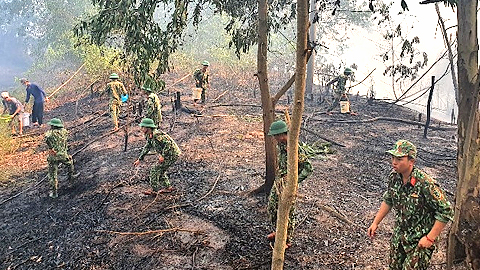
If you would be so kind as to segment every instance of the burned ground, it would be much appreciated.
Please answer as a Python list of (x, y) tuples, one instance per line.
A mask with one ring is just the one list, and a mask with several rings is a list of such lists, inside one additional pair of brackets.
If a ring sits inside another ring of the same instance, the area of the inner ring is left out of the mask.
[[(107, 135), (112, 127), (107, 111), (106, 99), (90, 95), (81, 95), (79, 101), (71, 100), (49, 110), (46, 118), (61, 117), (71, 133), (70, 153), (74, 154), (76, 168), (82, 175), (70, 184), (60, 172), (59, 199), (49, 199), (46, 175), (46, 148), (42, 142), (44, 130), (28, 130), (33, 135), (27, 138), (17, 153), (9, 158), (9, 164), (21, 163), (28, 168), (0, 187), (0, 249), (1, 269), (269, 269), (272, 249), (265, 237), (272, 229), (267, 220), (265, 196), (249, 193), (264, 182), (264, 153), (261, 110), (258, 106), (239, 106), (247, 104), (259, 104), (259, 98), (254, 98), (251, 91), (240, 91), (218, 84), (221, 90), (209, 92), (211, 100), (224, 93), (222, 97), (204, 107), (193, 108), (188, 94), (182, 96), (184, 106), (203, 112), (200, 118), (183, 112), (172, 113), (169, 96), (162, 96), (164, 119), (161, 127), (176, 140), (182, 151), (181, 159), (170, 169), (170, 178), (177, 191), (151, 198), (142, 193), (148, 186), (148, 169), (154, 158), (149, 155), (140, 167), (134, 169), (133, 164), (145, 141), (135, 121), (130, 124), (127, 151), (124, 150), (125, 131)], [(351, 97), (357, 116), (339, 114), (327, 115), (323, 113), (328, 105), (310, 101), (305, 104), (304, 128), (345, 146), (331, 146), (335, 153), (313, 159), (314, 173), (300, 185), (297, 207), (299, 221), (293, 245), (286, 253), (285, 269), (385, 269), (388, 256), (388, 243), (394, 220), (390, 214), (379, 228), (379, 235), (371, 242), (365, 232), (377, 211), (382, 193), (386, 187), (385, 178), (390, 169), (388, 157), (384, 153), (399, 138), (415, 141), (419, 148), (418, 166), (428, 172), (449, 192), (455, 192), (456, 168), (456, 130), (442, 123), (449, 130), (429, 130), (428, 139), (423, 139), (423, 128), (408, 124), (389, 121), (363, 121), (379, 116), (410, 120), (415, 119), (415, 112), (379, 101), (368, 106), (365, 99)], [(445, 261), (445, 234), (433, 259), (431, 269), (443, 269)], [(302, 141), (313, 143), (324, 140), (309, 132), (302, 131)], [(123, 124), (138, 117), (131, 112), (122, 119)], [(280, 109), (289, 108), (285, 100), (281, 100)], [(189, 86), (179, 84), (178, 88), (187, 91)]]

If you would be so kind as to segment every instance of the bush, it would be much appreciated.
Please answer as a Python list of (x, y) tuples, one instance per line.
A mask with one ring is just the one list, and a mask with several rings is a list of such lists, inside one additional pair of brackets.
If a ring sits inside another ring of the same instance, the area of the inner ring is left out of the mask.
[(9, 123), (0, 123), (0, 161), (4, 160), (5, 156), (14, 153), (18, 148), (18, 144), (11, 136), (11, 127), (7, 124)]

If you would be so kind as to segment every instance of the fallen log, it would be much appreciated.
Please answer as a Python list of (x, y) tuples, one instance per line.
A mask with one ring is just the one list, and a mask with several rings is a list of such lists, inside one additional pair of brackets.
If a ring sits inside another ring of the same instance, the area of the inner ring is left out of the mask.
[(346, 147), (345, 145), (341, 144), (330, 139), (326, 138), (319, 134), (313, 131), (303, 127), (301, 127), (301, 130), (303, 130), (312, 134), (326, 141), (338, 146), (342, 147)]
[[(353, 124), (366, 123), (368, 123), (378, 121), (384, 121), (397, 122), (401, 123), (414, 125), (425, 126), (425, 124), (420, 122), (409, 120), (396, 118), (384, 117), (377, 117), (373, 118), (364, 120), (327, 120), (315, 118), (310, 118), (310, 120), (326, 122), (327, 123)], [(440, 127), (430, 126), (427, 128), (434, 130), (446, 131), (451, 130), (457, 130), (457, 127)]]

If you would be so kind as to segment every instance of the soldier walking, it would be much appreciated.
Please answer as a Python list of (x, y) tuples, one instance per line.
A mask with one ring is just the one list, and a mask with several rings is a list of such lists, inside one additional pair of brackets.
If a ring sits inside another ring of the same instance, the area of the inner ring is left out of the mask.
[[(144, 118), (139, 125), (146, 138), (146, 143), (138, 159), (134, 162), (134, 166), (138, 166), (150, 150), (156, 151), (157, 155), (157, 160), (154, 166), (150, 170), (149, 180), (152, 189), (144, 192), (147, 195), (154, 195), (157, 193), (164, 193), (173, 191), (174, 189), (171, 184), (166, 173), (168, 169), (178, 158), (180, 154), (180, 149), (172, 138), (167, 134), (157, 129), (157, 127), (152, 119), (148, 118)], [(160, 182), (164, 188), (160, 191)]]
[[(287, 173), (287, 152), (288, 130), (287, 124), (284, 121), (280, 120), (272, 123), (269, 129), (268, 136), (274, 136), (277, 143), (277, 167), (275, 180), (268, 199), (267, 209), (273, 228), (276, 228), (278, 206), (278, 202), (285, 184)], [(313, 168), (306, 154), (306, 150), (300, 145), (298, 147), (298, 183), (300, 183), (308, 177), (312, 173)], [(291, 246), (294, 229), (296, 224), (295, 208), (294, 204), (290, 210), (287, 231), (287, 248)], [(270, 240), (275, 240), (275, 231), (266, 236)]]
[[(196, 69), (194, 72), (193, 76), (195, 80), (195, 84), (197, 88), (202, 88), (201, 97), (201, 103), (205, 103), (206, 97), (206, 92), (209, 88), (210, 87), (209, 80), (209, 73), (207, 69), (209, 66), (209, 62), (205, 60), (205, 61), (202, 62), (202, 68), (200, 69)], [(195, 99), (194, 101), (195, 105), (198, 101), (198, 99)]]
[(336, 86), (334, 92), (334, 100), (332, 104), (327, 110), (327, 112), (331, 112), (334, 108), (339, 106), (340, 104), (340, 100), (343, 96), (347, 94), (346, 86), (347, 80), (348, 80), (350, 75), (354, 72), (349, 68), (345, 68), (344, 72), (326, 84), (327, 87), (336, 82)]
[(109, 95), (110, 99), (109, 104), (109, 109), (113, 122), (114, 126), (113, 131), (117, 131), (119, 127), (118, 120), (119, 115), (121, 111), (121, 105), (123, 102), (122, 97), (127, 95), (127, 92), (122, 82), (118, 81), (119, 77), (115, 72), (110, 75), (111, 82), (108, 83), (106, 87), (105, 92)]
[(68, 131), (65, 129), (61, 120), (56, 118), (52, 118), (48, 123), (52, 128), (46, 132), (45, 136), (45, 140), (47, 145), (49, 149), (49, 154), (47, 158), (48, 164), (48, 176), (50, 187), (49, 196), (52, 198), (57, 198), (58, 182), (57, 176), (58, 172), (58, 167), (60, 163), (64, 164), (67, 168), (68, 172), (68, 180), (72, 182), (74, 178), (78, 177), (79, 173), (75, 174), (74, 171), (74, 166), (72, 157), (68, 153), (68, 147), (67, 143), (68, 135)]
[(414, 166), (417, 154), (417, 150), (414, 144), (405, 140), (398, 140), (392, 150), (387, 151), (391, 156), (393, 169), (388, 178), (388, 187), (383, 196), (383, 201), (371, 225), (367, 231), (368, 236), (373, 239), (379, 224), (392, 208), (395, 210), (395, 225), (390, 244), (390, 254), (389, 269), (396, 270), (404, 270), (409, 269), (424, 270), (428, 268), (431, 257), (435, 248), (435, 240), (449, 221), (453, 220), (453, 208), (445, 196), (444, 192), (429, 175)]

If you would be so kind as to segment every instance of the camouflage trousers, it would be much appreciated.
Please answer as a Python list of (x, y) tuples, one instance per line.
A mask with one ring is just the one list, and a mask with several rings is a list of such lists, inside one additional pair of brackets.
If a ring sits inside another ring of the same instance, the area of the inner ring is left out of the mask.
[(201, 98), (201, 102), (204, 103), (206, 99), (206, 94), (207, 88), (202, 87)]
[(57, 152), (57, 155), (49, 155), (47, 159), (48, 163), (48, 177), (51, 191), (57, 191), (58, 189), (58, 177), (57, 179), (58, 172), (58, 168), (59, 164), (63, 164), (67, 167), (68, 177), (70, 180), (72, 176), (74, 171), (74, 167), (73, 160), (71, 156), (67, 154), (58, 154)]
[(110, 114), (112, 118), (112, 120), (115, 126), (118, 126), (118, 119), (121, 109), (121, 103), (120, 103), (117, 101), (114, 100), (110, 102), (109, 106)]
[(177, 160), (177, 157), (173, 157), (175, 158), (165, 159), (163, 163), (159, 163), (151, 168), (149, 177), (150, 183), (151, 186), (154, 191), (158, 191), (160, 188), (160, 183), (166, 188), (170, 187), (171, 185), (167, 175), (166, 172), (171, 165)]
[[(267, 210), (271, 224), (273, 225), (274, 229), (276, 229), (278, 206), (279, 199), (275, 186), (273, 186), (270, 193), (268, 200)], [(290, 210), (289, 215), (287, 230), (287, 243), (292, 243), (293, 235), (296, 223), (297, 222), (295, 212), (295, 205), (293, 205)]]
[(428, 268), (430, 260), (435, 249), (434, 245), (430, 248), (422, 248), (418, 247), (417, 241), (413, 241), (413, 244), (406, 244), (401, 240), (401, 236), (394, 234), (392, 237), (390, 251), (389, 269), (394, 270), (425, 270)]

